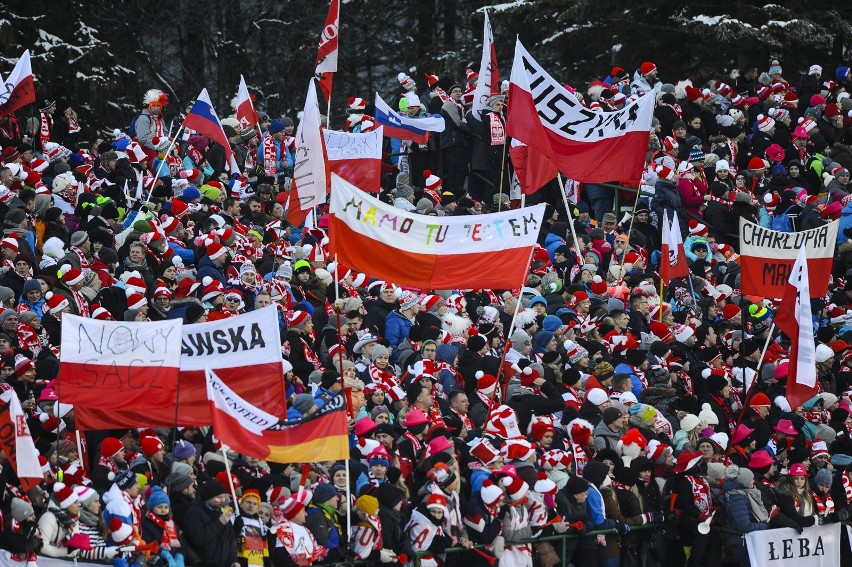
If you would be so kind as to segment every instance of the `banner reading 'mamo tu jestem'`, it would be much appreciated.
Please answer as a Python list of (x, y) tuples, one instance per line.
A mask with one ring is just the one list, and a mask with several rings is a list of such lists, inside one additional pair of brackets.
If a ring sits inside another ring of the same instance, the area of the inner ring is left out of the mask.
[(817, 298), (826, 296), (839, 225), (837, 221), (812, 230), (797, 232), (783, 232), (775, 231), (740, 218), (740, 241), (742, 294), (773, 298), (782, 297), (799, 249), (805, 246), (808, 265), (811, 298)]

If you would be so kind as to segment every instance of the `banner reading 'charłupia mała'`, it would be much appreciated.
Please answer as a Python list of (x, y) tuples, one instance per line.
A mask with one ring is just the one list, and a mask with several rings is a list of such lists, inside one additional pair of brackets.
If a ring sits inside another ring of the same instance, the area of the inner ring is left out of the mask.
[(773, 298), (782, 298), (800, 247), (805, 247), (808, 267), (810, 294), (812, 298), (824, 297), (827, 291), (839, 225), (837, 221), (812, 230), (797, 232), (781, 232), (772, 230), (740, 218), (740, 241), (742, 294)]
[(535, 244), (544, 215), (544, 205), (485, 215), (436, 217), (409, 213), (379, 201), (334, 174), (332, 180), (330, 216), (330, 251), (338, 256), (339, 262), (356, 270), (397, 284), (424, 289), (484, 288), (503, 289), (516, 288), (526, 272), (532, 248)]

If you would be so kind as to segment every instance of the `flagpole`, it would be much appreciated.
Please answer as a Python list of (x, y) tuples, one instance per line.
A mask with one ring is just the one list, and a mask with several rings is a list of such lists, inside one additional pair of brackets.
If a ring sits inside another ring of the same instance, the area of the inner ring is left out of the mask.
[(351, 493), (350, 470), (350, 459), (347, 457), (344, 461), (346, 475), (347, 479), (346, 486), (346, 513), (347, 535), (347, 542), (351, 535), (351, 526), (352, 528), (351, 519), (353, 511), (351, 508)]
[(227, 473), (228, 481), (229, 486), (234, 503), (234, 510), (239, 517), (240, 513), (239, 508), (239, 503), (237, 498), (229, 463), (225, 446), (222, 444), (221, 449), (225, 464), (225, 472)]
[[(639, 201), (642, 195), (641, 188), (641, 180), (637, 189), (636, 198), (634, 201), (633, 209), (632, 210), (630, 224), (627, 235), (627, 240), (625, 244), (625, 256), (630, 244), (630, 239), (632, 231), (633, 223), (635, 219), (635, 212)], [(624, 267), (625, 263), (622, 261), (621, 266), (619, 272), (619, 276), (618, 281), (620, 282), (623, 277), (624, 273)]]
[[(504, 173), (505, 169), (506, 151), (506, 146), (508, 138), (504, 131), (504, 140), (502, 148), (502, 154), (500, 175), (499, 192), (500, 196), (498, 203), (498, 212), (500, 212), (502, 207), (503, 182), (505, 177)], [(522, 190), (522, 200), (524, 195), (523, 188)]]
[(568, 219), (569, 226), (574, 243), (574, 247), (579, 259), (582, 259), (582, 254), (579, 245), (575, 227), (573, 224), (573, 219), (570, 206), (566, 195), (561, 172), (557, 171), (557, 177), (563, 202), (565, 206)]
[[(741, 423), (745, 412), (747, 402), (751, 395), (752, 390), (759, 380), (761, 368), (765, 355), (768, 349), (775, 326), (774, 320), (767, 334), (767, 337), (756, 366), (757, 372), (750, 386), (748, 387), (740, 413), (736, 422), (735, 427)], [(743, 383), (745, 386), (745, 372), (743, 368)], [(730, 454), (732, 447), (732, 443), (728, 449), (727, 454)]]
[[(497, 373), (497, 383), (500, 384), (502, 379), (501, 375), (503, 371), (503, 364), (507, 355), (509, 342), (515, 326), (517, 317), (521, 304), (522, 291), (527, 279), (533, 256), (533, 250), (531, 249), (524, 273), (523, 279), (518, 288), (519, 292), (514, 312), (510, 324), (509, 331), (504, 342), (503, 352), (501, 358), (500, 366)], [(505, 399), (506, 390), (509, 384), (502, 384), (502, 399)]]
[(83, 469), (86, 470), (89, 468), (85, 462), (80, 432), (75, 425), (75, 440), (78, 453), (78, 459)]

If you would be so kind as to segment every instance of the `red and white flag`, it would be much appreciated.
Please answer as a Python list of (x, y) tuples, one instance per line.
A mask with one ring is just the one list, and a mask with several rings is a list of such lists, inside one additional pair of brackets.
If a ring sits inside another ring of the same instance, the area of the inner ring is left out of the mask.
[(316, 89), (314, 79), (310, 79), (302, 120), (297, 128), (295, 162), (288, 207), (287, 220), (292, 224), (299, 227), (315, 206), (325, 203), (329, 187), (329, 166), (327, 158)]
[(522, 193), (526, 195), (534, 194), (542, 187), (557, 176), (558, 171), (555, 165), (546, 157), (538, 151), (531, 151), (527, 145), (512, 138), (509, 155), (520, 183)]
[(17, 62), (10, 75), (0, 85), (0, 117), (10, 114), (16, 110), (36, 101), (29, 50), (26, 50)]
[(24, 491), (28, 491), (42, 483), (44, 479), (39, 462), (39, 454), (35, 447), (27, 423), (27, 415), (23, 410), (15, 390), (9, 384), (0, 384), (0, 447), (14, 470)]
[(339, 0), (332, 0), (329, 9), (326, 21), (322, 31), (319, 43), (316, 63), (315, 74), (319, 80), (321, 89), (326, 99), (329, 100), (332, 88), (333, 75), (337, 70), (339, 43), (339, 12), (340, 4)]
[(817, 394), (817, 377), (813, 321), (811, 309), (807, 255), (806, 247), (800, 247), (782, 301), (775, 318), (774, 322), (791, 340), (789, 371), (786, 384), (787, 390), (786, 396), (793, 410)]
[(780, 298), (784, 294), (795, 261), (800, 251), (805, 248), (808, 267), (810, 293), (812, 298), (821, 298), (827, 294), (839, 226), (839, 221), (835, 221), (811, 230), (796, 232), (782, 232), (769, 229), (740, 218), (739, 232), (740, 236), (740, 258), (742, 289), (743, 295), (756, 295), (761, 297)]
[(619, 181), (638, 182), (642, 177), (654, 106), (654, 97), (649, 95), (629, 104), (622, 110), (610, 113), (594, 112), (584, 107), (575, 96), (555, 80), (530, 56), (521, 43), (517, 41), (511, 77), (507, 133), (550, 159), (564, 175), (579, 182), (596, 183)]
[(372, 277), (419, 289), (442, 289), (473, 288), (516, 289), (527, 272), (532, 251), (542, 224), (544, 205), (472, 217), (454, 216), (435, 217), (409, 213), (385, 203), (354, 186), (333, 174), (330, 204), (330, 253), (336, 254), (340, 263)]
[(236, 117), (242, 128), (250, 128), (256, 126), (259, 121), (258, 116), (253, 105), (253, 103), (245, 82), (243, 75), (241, 75), (236, 101)]
[(485, 107), (485, 103), (490, 96), (500, 93), (500, 82), (495, 49), (493, 38), (493, 32), (487, 12), (484, 12), (483, 45), (478, 80), (472, 104), (472, 110), (477, 117)]
[(382, 145), (383, 126), (379, 126), (376, 130), (365, 133), (351, 133), (328, 130), (323, 131), (330, 172), (338, 175), (352, 184), (370, 193), (380, 193)]
[(64, 314), (61, 327), (63, 347), (61, 353), (61, 370), (58, 379), (63, 402), (74, 404), (78, 410), (120, 414), (123, 410), (174, 405), (177, 393), (177, 384), (181, 353), (180, 337), (182, 323), (181, 319), (150, 322), (105, 321)]
[(660, 265), (660, 277), (667, 285), (672, 279), (685, 277), (689, 275), (689, 269), (683, 243), (676, 211), (670, 225), (669, 223), (667, 211), (664, 212), (662, 231), (662, 245)]

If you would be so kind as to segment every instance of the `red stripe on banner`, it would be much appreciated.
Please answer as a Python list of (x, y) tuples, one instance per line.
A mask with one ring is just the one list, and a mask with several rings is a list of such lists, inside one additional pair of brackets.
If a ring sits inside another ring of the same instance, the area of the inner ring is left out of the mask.
[(513, 248), (499, 251), (470, 254), (423, 254), (407, 251), (365, 236), (351, 229), (343, 220), (331, 214), (330, 219), (330, 250), (337, 255), (339, 262), (357, 271), (363, 272), (374, 278), (390, 281), (405, 281), (407, 286), (424, 289), (454, 289), (460, 287), (460, 282), (465, 282), (465, 286), (471, 288), (513, 289), (517, 286), (528, 266), (530, 251), (529, 247)]
[(64, 401), (77, 407), (92, 410), (121, 410), (138, 408), (140, 405), (149, 406), (173, 405), (177, 391), (178, 367), (170, 367), (134, 366), (104, 365), (63, 361), (60, 378), (61, 382), (60, 386)]
[[(796, 259), (786, 259), (740, 256), (742, 291), (743, 295), (754, 295), (771, 298), (782, 298)], [(812, 258), (807, 260), (809, 273), (809, 285), (811, 298), (820, 298), (825, 296), (828, 290), (828, 281), (831, 274), (833, 258)]]
[(34, 84), (32, 75), (28, 75), (22, 81), (15, 85), (6, 103), (0, 106), (0, 116), (5, 116), (29, 104), (35, 102), (35, 95)]
[(363, 190), (370, 193), (379, 193), (381, 189), (381, 159), (363, 158), (351, 159), (329, 160), (330, 170), (350, 183)]
[[(274, 415), (286, 415), (286, 409), (283, 382), (282, 366), (279, 362), (233, 368), (213, 369), (223, 382), (250, 403)], [(132, 407), (111, 413), (105, 418), (103, 409), (95, 410), (88, 406), (75, 407), (75, 415), (80, 429), (87, 430), (126, 427), (172, 427), (175, 419), (175, 391), (164, 404), (154, 404), (145, 399)], [(213, 422), (207, 398), (206, 379), (204, 370), (180, 372), (180, 402), (178, 410), (178, 426), (208, 426)], [(64, 374), (66, 363), (62, 363)], [(64, 383), (62, 393), (66, 395)]]
[(615, 181), (638, 182), (641, 178), (645, 163), (645, 156), (650, 133), (643, 131), (631, 131), (617, 137), (605, 138), (589, 142), (579, 142), (565, 138), (545, 127), (540, 121), (532, 94), (512, 83), (510, 87), (510, 98), (511, 102), (507, 131), (510, 136), (547, 155), (568, 178), (587, 183), (599, 183)]
[(269, 455), (269, 446), (262, 435), (257, 435), (250, 431), (245, 429), (239, 421), (226, 412), (214, 407), (212, 403), (208, 402), (211, 412), (211, 423), (217, 439), (238, 453), (262, 459)]

